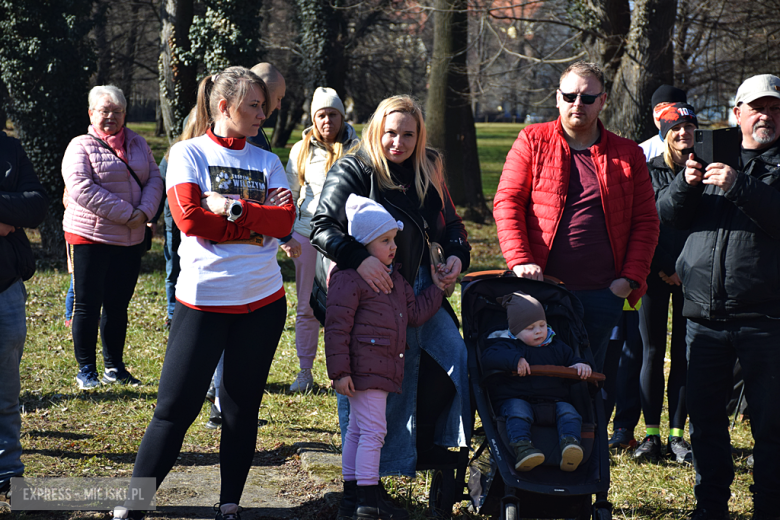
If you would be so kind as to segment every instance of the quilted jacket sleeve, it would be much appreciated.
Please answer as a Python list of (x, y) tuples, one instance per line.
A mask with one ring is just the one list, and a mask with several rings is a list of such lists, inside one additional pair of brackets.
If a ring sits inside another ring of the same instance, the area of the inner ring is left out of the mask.
[(87, 136), (81, 136), (72, 140), (65, 152), (62, 164), (62, 172), (66, 187), (72, 200), (82, 207), (100, 217), (119, 224), (126, 224), (134, 209), (131, 203), (121, 198), (94, 181), (93, 170), (86, 144), (93, 140)]
[(517, 265), (532, 263), (537, 263), (532, 253), (527, 230), (526, 217), (531, 192), (533, 175), (532, 168), (532, 146), (525, 131), (522, 131), (508, 153), (494, 201), (494, 217), (496, 222), (500, 247), (510, 270)]
[(620, 275), (640, 283), (640, 289), (632, 291), (628, 298), (629, 302), (633, 307), (647, 290), (646, 280), (650, 272), (650, 266), (658, 240), (659, 232), (659, 219), (655, 204), (655, 196), (644, 155), (638, 146), (633, 146), (630, 160), (634, 183), (631, 219), (631, 227), (622, 269)]
[(360, 290), (357, 286), (354, 279), (345, 271), (335, 271), (331, 277), (329, 284), (327, 299), (324, 338), (327, 370), (329, 378), (335, 381), (351, 374), (350, 353), (350, 342), (355, 316), (360, 300)]
[(524, 356), (524, 352), (522, 348), (518, 348), (517, 343), (508, 339), (497, 339), (488, 344), (483, 352), (481, 360), (483, 371), (500, 371), (509, 372), (516, 371), (520, 359)]
[(433, 317), (441, 306), (443, 293), (436, 285), (431, 285), (418, 295), (414, 296), (414, 291), (411, 285), (401, 276), (406, 294), (407, 304), (408, 326), (413, 327), (418, 327), (425, 323)]

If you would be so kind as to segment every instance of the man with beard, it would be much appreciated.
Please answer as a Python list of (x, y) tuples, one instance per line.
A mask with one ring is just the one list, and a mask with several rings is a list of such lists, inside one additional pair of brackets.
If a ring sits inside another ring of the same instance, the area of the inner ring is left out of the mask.
[(676, 265), (684, 290), (684, 315), (689, 318), (687, 330), (688, 366), (687, 397), (696, 481), (694, 488), (697, 504), (691, 520), (727, 519), (731, 484), (734, 477), (726, 407), (732, 388), (732, 371), (737, 357), (742, 366), (755, 446), (754, 450), (753, 519), (759, 520), (780, 518), (780, 402), (780, 349), (777, 342), (780, 335), (780, 156), (778, 133), (780, 126), (780, 78), (766, 74), (749, 78), (737, 90), (734, 112), (743, 137), (741, 159), (738, 169), (722, 163), (711, 163), (704, 168), (691, 154), (684, 170), (657, 198), (660, 221), (691, 232)]

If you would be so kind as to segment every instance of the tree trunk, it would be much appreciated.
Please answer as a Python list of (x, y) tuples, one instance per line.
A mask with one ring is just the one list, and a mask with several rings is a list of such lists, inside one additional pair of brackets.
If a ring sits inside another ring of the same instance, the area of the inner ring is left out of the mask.
[(196, 102), (197, 93), (196, 72), (195, 66), (186, 64), (181, 58), (182, 53), (190, 50), (188, 31), (193, 19), (193, 0), (163, 0), (161, 7), (162, 28), (161, 35), (161, 49), (159, 63), (160, 105), (166, 134), (170, 142), (181, 133), (183, 121)]
[(132, 21), (124, 43), (123, 55), (120, 64), (120, 76), (118, 82), (118, 86), (123, 92), (129, 104), (133, 93), (133, 84), (135, 65), (135, 58), (138, 41), (139, 30), (141, 21), (138, 20), (138, 16), (139, 4), (133, 2), (130, 7), (130, 14)]
[[(612, 70), (619, 54), (619, 64), (611, 79), (607, 104), (601, 115), (602, 121), (608, 129), (630, 139), (641, 141), (653, 135), (656, 131), (652, 118), (651, 96), (661, 84), (674, 82), (673, 32), (677, 9), (677, 0), (635, 0), (630, 25), (622, 50), (615, 54), (612, 47), (605, 47), (609, 53), (601, 55), (601, 61), (607, 70)], [(617, 10), (627, 9), (629, 0), (624, 0), (624, 6), (615, 6)]]
[(305, 90), (301, 88), (302, 80), (300, 72), (301, 68), (301, 64), (299, 58), (293, 58), (290, 63), (285, 78), (287, 85), (287, 92), (285, 97), (282, 101), (282, 105), (275, 123), (271, 144), (272, 148), (281, 148), (285, 147), (293, 132), (303, 116), (303, 109), (305, 98)]
[(464, 218), (482, 223), (489, 214), (482, 189), (481, 176), (467, 70), (468, 20), (466, 9), (468, 5), (466, 0), (436, 0), (434, 20), (434, 46), (429, 79), (429, 88), (426, 106), (426, 126), (429, 144), (443, 153), (448, 188), (455, 204), (465, 205), (467, 209)]
[(158, 137), (165, 135), (165, 131), (164, 122), (162, 116), (161, 105), (158, 99), (155, 109), (155, 136)]
[(629, 0), (588, 0), (588, 6), (595, 16), (599, 20), (598, 31), (602, 36), (597, 38), (595, 33), (586, 33), (582, 41), (593, 61), (598, 61), (604, 70), (606, 78), (606, 91), (610, 92), (612, 82), (620, 65), (622, 55), (625, 51), (625, 38), (629, 31), (631, 22), (631, 11), (629, 5)]
[(303, 114), (303, 99), (296, 96), (291, 97), (287, 96), (282, 100), (282, 107), (279, 112), (271, 141), (272, 148), (281, 148), (285, 147)]
[(109, 83), (111, 75), (111, 49), (107, 37), (107, 21), (106, 17), (109, 5), (107, 1), (96, 2), (93, 18), (94, 22), (95, 49), (97, 53), (97, 71), (95, 79), (96, 85), (105, 85)]

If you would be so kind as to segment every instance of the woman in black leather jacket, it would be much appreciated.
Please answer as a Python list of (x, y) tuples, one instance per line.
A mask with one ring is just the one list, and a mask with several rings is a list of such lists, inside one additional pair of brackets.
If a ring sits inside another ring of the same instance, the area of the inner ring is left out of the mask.
[[(383, 265), (349, 234), (345, 208), (346, 199), (352, 193), (371, 198), (383, 205), (394, 218), (405, 223), (397, 238), (396, 267), (417, 292), (432, 284), (430, 244), (436, 242), (442, 246), (445, 261), (436, 272), (441, 286), (453, 285), (461, 271), (468, 268), (470, 256), (466, 230), (455, 209), (444, 181), (442, 160), (437, 153), (426, 148), (426, 132), (420, 107), (409, 96), (396, 96), (382, 101), (365, 128), (358, 151), (337, 161), (328, 174), (312, 224), (311, 244), (343, 268), (354, 268), (375, 291), (390, 292), (390, 267)], [(416, 468), (425, 466), (428, 460), (442, 460), (447, 448), (467, 446), (471, 430), (466, 349), (450, 304), (445, 300), (437, 315), (422, 326), (407, 329), (408, 349), (405, 356), (405, 373), (401, 394), (390, 394), (387, 405), (388, 432), (381, 456), (380, 475), (415, 475)], [(345, 430), (348, 411), (341, 400), (339, 404), (341, 427)]]

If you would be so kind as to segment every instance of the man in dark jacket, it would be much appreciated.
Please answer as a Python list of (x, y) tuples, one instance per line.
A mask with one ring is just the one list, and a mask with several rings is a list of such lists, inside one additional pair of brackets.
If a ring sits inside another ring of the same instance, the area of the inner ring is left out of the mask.
[(23, 281), (29, 279), (36, 269), (31, 247), (23, 227), (34, 228), (42, 222), (48, 208), (48, 198), (18, 140), (9, 137), (0, 130), (0, 493), (6, 494), (12, 477), (22, 476), (24, 468), (20, 458), (22, 452), (20, 441), (21, 419), (19, 409), (20, 378), (19, 369), (26, 333), (25, 303), (26, 293)]
[(740, 165), (713, 163), (704, 168), (696, 160), (688, 159), (684, 175), (678, 175), (665, 191), (659, 194), (657, 205), (661, 221), (682, 229), (690, 229), (690, 235), (676, 264), (685, 296), (683, 312), (689, 319), (687, 331), (688, 366), (687, 401), (696, 474), (695, 495), (698, 503), (691, 519), (699, 520), (728, 518), (729, 489), (734, 476), (726, 410), (726, 404), (731, 393), (734, 362), (737, 357), (743, 368), (746, 398), (751, 405), (751, 425), (755, 443), (753, 496), (756, 520), (780, 518), (780, 402), (780, 349), (777, 339), (780, 335), (780, 115), (780, 78), (767, 74), (751, 77), (738, 88), (734, 112), (743, 136)]

